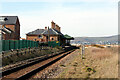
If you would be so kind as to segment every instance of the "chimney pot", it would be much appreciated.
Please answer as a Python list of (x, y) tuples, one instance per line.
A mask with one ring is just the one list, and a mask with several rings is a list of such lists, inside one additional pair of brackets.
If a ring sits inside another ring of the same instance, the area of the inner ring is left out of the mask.
[(55, 24), (52, 20), (51, 24), (51, 28), (54, 29), (55, 29)]
[(45, 30), (47, 30), (47, 27), (45, 27)]
[(55, 29), (60, 32), (60, 28), (56, 23), (56, 28)]

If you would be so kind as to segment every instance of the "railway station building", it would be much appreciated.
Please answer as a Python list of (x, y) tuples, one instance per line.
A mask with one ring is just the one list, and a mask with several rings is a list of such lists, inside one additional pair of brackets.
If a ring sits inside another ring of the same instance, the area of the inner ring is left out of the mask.
[(26, 34), (26, 39), (29, 40), (42, 42), (46, 42), (53, 41), (59, 42), (62, 44), (60, 45), (65, 45), (70, 43), (70, 40), (73, 40), (74, 38), (67, 35), (63, 35), (61, 32), (61, 27), (60, 27), (55, 23), (52, 21), (51, 24), (51, 28), (47, 27), (44, 28), (46, 29), (37, 29), (33, 31)]

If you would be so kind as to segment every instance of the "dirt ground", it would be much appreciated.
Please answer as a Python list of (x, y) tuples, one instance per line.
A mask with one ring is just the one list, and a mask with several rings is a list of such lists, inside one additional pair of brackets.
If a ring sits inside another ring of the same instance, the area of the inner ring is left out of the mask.
[(75, 55), (71, 60), (72, 61), (67, 62), (63, 64), (61, 64), (58, 66), (62, 69), (62, 73), (61, 71), (57, 76), (54, 76), (54, 78), (118, 78), (118, 47), (101, 48), (92, 47), (89, 47), (85, 49), (85, 53), (83, 59), (81, 57), (81, 51), (80, 49), (75, 52), (76, 57)]

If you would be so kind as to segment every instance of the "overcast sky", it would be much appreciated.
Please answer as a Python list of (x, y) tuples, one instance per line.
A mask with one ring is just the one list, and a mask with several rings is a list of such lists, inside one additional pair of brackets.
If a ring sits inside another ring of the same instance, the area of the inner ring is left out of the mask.
[(26, 37), (26, 33), (30, 32), (39, 28), (40, 29), (44, 28), (46, 26), (50, 26), (51, 28), (51, 22), (52, 20), (61, 27), (61, 30), (63, 34), (67, 34), (72, 36), (75, 37), (83, 37), (92, 36), (106, 36), (117, 35), (118, 33), (118, 0), (1, 0), (0, 3), (0, 16), (9, 16), (7, 15), (14, 16), (18, 16), (20, 21), (21, 27), (21, 37)]

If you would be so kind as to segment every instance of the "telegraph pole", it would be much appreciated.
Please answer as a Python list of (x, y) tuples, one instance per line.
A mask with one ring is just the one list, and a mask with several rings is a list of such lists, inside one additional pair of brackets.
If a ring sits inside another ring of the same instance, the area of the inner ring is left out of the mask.
[(50, 41), (50, 37), (49, 26), (48, 27), (48, 43)]

